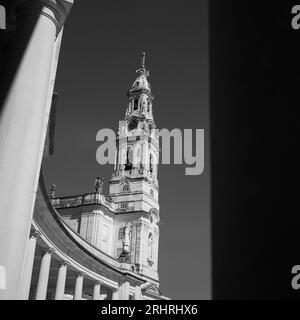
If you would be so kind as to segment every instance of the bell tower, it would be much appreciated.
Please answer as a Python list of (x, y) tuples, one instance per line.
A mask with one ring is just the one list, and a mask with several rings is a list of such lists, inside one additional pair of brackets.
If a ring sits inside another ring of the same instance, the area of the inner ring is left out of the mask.
[(109, 188), (109, 196), (115, 205), (118, 212), (125, 213), (140, 211), (150, 213), (154, 209), (158, 216), (159, 208), (158, 199), (159, 193), (159, 189), (157, 177), (157, 167), (159, 156), (159, 141), (156, 132), (152, 109), (154, 97), (151, 91), (151, 87), (148, 81), (149, 73), (145, 66), (145, 53), (141, 53), (141, 65), (136, 71), (137, 77), (127, 94), (128, 100), (124, 119), (119, 122), (119, 129), (116, 141), (116, 159), (114, 169)]

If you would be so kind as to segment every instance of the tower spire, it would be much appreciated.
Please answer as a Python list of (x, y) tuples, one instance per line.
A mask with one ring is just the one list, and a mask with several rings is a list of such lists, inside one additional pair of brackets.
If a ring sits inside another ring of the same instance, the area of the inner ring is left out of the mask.
[(145, 52), (142, 52), (141, 55), (141, 68), (144, 69), (145, 69), (145, 54), (146, 56)]
[(146, 56), (145, 52), (142, 52), (141, 55), (141, 63), (140, 67), (135, 71), (137, 72), (139, 76), (143, 76), (148, 77), (149, 75), (149, 71), (146, 70), (145, 65), (145, 56)]

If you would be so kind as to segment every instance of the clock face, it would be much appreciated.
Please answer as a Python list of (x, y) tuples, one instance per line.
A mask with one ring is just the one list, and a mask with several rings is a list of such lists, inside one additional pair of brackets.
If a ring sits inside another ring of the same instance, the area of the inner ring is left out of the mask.
[(129, 131), (133, 130), (137, 128), (137, 123), (138, 125), (137, 120), (133, 119), (129, 122), (128, 127)]

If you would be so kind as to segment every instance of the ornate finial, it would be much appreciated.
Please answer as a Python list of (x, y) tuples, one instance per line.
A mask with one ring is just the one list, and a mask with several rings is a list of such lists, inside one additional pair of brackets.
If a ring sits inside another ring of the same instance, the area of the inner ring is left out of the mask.
[(145, 68), (145, 52), (142, 52), (141, 55), (141, 66), (144, 70)]
[(103, 186), (103, 182), (104, 182), (103, 178), (97, 177), (95, 181), (95, 193), (102, 193)]
[(142, 52), (141, 55), (141, 64), (140, 68), (136, 70), (136, 74), (137, 72), (139, 76), (143, 75), (147, 77), (149, 76), (149, 71), (146, 70), (145, 65), (145, 54), (146, 56), (145, 52)]
[(53, 198), (55, 197), (56, 185), (54, 184), (52, 184), (51, 188), (50, 197)]

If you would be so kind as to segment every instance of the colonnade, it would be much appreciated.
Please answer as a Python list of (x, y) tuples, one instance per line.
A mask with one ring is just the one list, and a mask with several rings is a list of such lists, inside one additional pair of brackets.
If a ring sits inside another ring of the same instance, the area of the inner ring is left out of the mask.
[[(83, 289), (84, 279), (87, 278), (93, 283), (92, 294), (92, 300), (102, 300), (104, 296), (100, 294), (103, 283), (99, 279), (93, 278), (86, 273), (74, 267), (70, 261), (64, 260), (58, 260), (59, 258), (55, 257), (59, 262), (56, 272), (56, 281), (54, 295), (54, 300), (64, 300), (68, 269), (69, 271), (70, 268), (75, 275), (73, 300), (81, 300), (83, 296)], [(56, 251), (55, 248), (47, 247), (43, 244), (42, 248), (43, 252), (40, 260), (40, 264), (38, 273), (38, 277), (34, 299), (37, 300), (46, 300), (47, 296), (51, 262), (55, 255)], [(34, 261), (39, 238), (41, 234), (38, 230), (31, 232), (30, 236), (25, 265), (25, 270), (23, 275), (21, 293), (21, 299), (25, 300), (29, 299), (30, 290), (33, 272)], [(112, 290), (112, 300), (130, 300), (130, 292), (134, 291), (132, 298), (136, 300), (142, 300), (141, 286), (137, 286), (130, 290), (130, 284), (128, 280), (121, 277), (122, 280), (120, 282), (117, 289), (109, 286), (105, 284), (106, 287)]]

